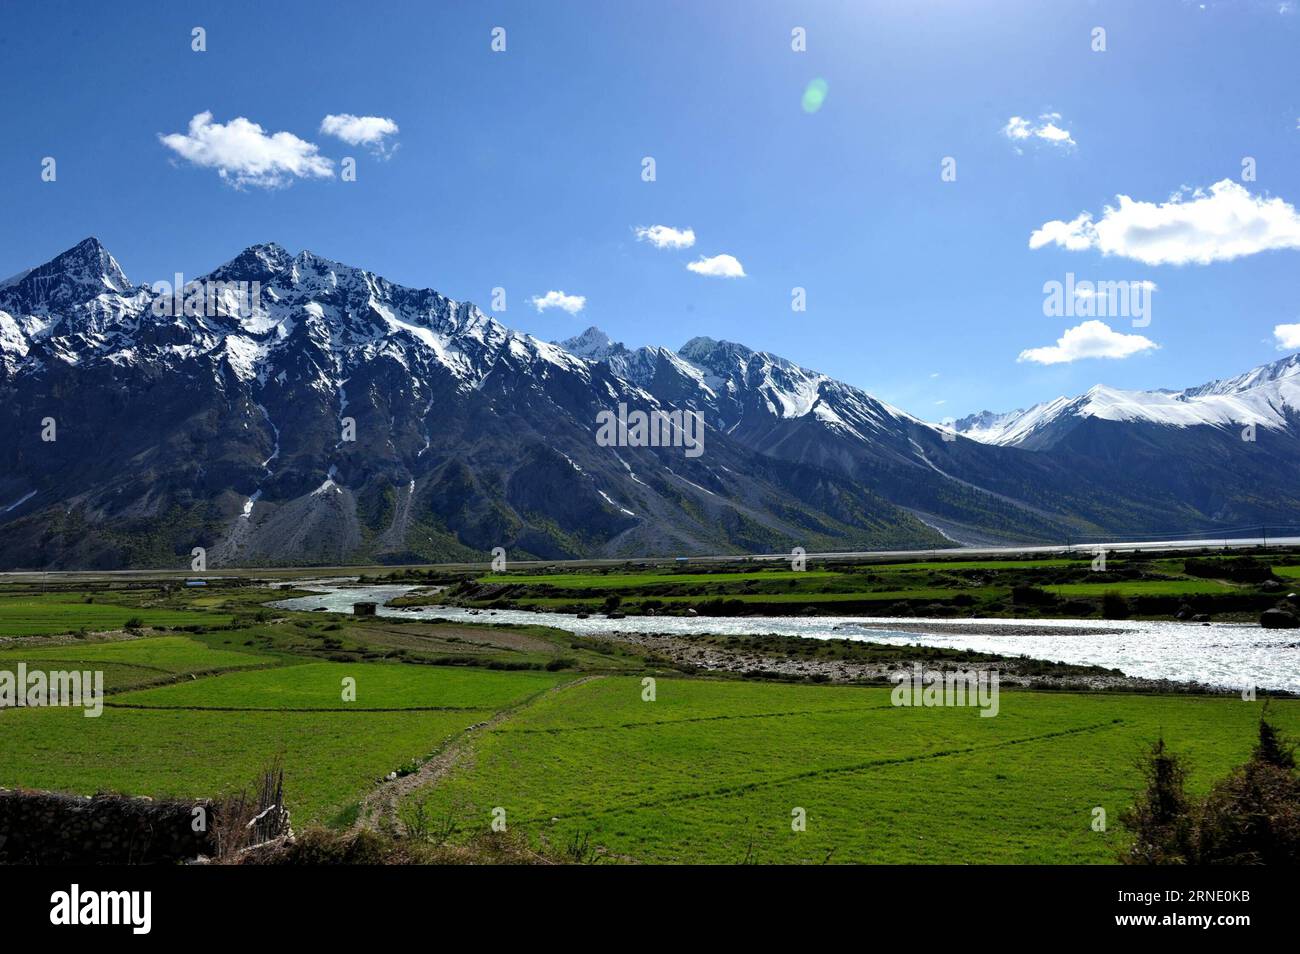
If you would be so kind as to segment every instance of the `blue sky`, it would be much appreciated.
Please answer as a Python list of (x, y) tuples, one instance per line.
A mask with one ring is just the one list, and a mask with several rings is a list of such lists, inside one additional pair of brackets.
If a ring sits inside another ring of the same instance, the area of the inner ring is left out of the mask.
[[(0, 7), (0, 109), (7, 140), (0, 154), (0, 274), (36, 265), (88, 235), (98, 235), (137, 283), (202, 274), (252, 243), (275, 240), (488, 307), (494, 286), (507, 289), (506, 323), (551, 340), (597, 325), (629, 344), (679, 345), (696, 334), (738, 340), (837, 376), (927, 419), (1021, 406), (1103, 382), (1120, 388), (1184, 387), (1279, 358), (1277, 326), (1299, 323), (1300, 17), (1286, 2), (900, 0), (889, 2), (532, 2), (39, 4)], [(1099, 347), (1134, 352), (1123, 358), (1017, 360), (1024, 351), (1052, 346), (1082, 318), (1045, 316), (1043, 282), (1077, 279), (1155, 282), (1149, 326), (1116, 317)], [(238, 118), (301, 140), (303, 167), (278, 171), (278, 188), (226, 177), (163, 142), (205, 111), (223, 128)], [(388, 118), (399, 128), (377, 143), (349, 143), (320, 129), (327, 114)], [(691, 248), (657, 248), (632, 230), (657, 224), (695, 232)], [(744, 278), (696, 274), (687, 263), (725, 253), (742, 264)], [(586, 299), (577, 315), (529, 304), (551, 290)], [(819, 111), (805, 112), (800, 99), (814, 78), (829, 90)], [(1150, 205), (1107, 219), (1118, 194)], [(1031, 234), (1058, 220), (1057, 237), (1031, 249)], [(339, 162), (354, 156), (358, 180), (342, 182)], [(793, 287), (806, 288), (807, 311), (790, 310)], [(206, 29), (206, 53), (191, 50), (192, 27)], [(791, 50), (792, 28), (806, 29), (807, 51)], [(956, 158), (956, 181), (941, 181), (943, 157)], [(656, 181), (642, 181), (642, 157), (655, 157)], [(506, 52), (490, 49), (495, 26), (506, 28)], [(45, 156), (57, 159), (56, 181), (40, 179)], [(1256, 180), (1242, 182), (1242, 157), (1256, 160)], [(1106, 29), (1106, 52), (1093, 52), (1093, 28)], [(1209, 188), (1232, 180), (1211, 202)]]

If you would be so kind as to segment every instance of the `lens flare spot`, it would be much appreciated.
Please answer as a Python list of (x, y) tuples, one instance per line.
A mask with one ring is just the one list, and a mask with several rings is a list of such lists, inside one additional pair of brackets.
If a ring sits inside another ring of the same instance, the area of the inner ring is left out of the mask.
[(802, 101), (802, 107), (805, 112), (811, 114), (820, 110), (824, 103), (828, 92), (828, 84), (823, 78), (816, 78), (809, 83), (803, 94)]

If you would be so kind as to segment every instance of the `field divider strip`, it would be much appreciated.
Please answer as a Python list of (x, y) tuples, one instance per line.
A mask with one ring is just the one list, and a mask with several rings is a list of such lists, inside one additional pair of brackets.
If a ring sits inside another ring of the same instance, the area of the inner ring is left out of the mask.
[(492, 706), (416, 706), (394, 707), (357, 707), (353, 706), (323, 707), (283, 707), (174, 705), (149, 705), (151, 704), (105, 701), (105, 707), (122, 709), (168, 711), (256, 712), (281, 713), (335, 713), (358, 714), (378, 712), (427, 712), (434, 711), (471, 712), (494, 711)]
[(873, 710), (898, 708), (891, 703), (873, 706), (859, 706), (806, 710), (794, 710), (777, 712), (691, 717), (684, 718), (596, 725), (568, 726), (549, 728), (517, 728), (499, 730), (505, 734), (556, 734), (579, 731), (610, 731), (618, 729), (626, 729), (729, 720), (771, 718), (864, 712)]
[[(202, 670), (175, 672), (164, 670), (166, 677), (130, 686), (121, 686), (105, 689), (105, 695), (113, 695), (148, 690), (200, 679), (241, 672), (286, 668), (286, 664), (278, 662), (265, 663), (227, 667), (221, 667)], [(127, 704), (106, 703), (106, 705), (125, 705)]]
[[(137, 663), (119, 662), (115, 660), (66, 660), (44, 659), (34, 660), (30, 659), (17, 660), (27, 663), (29, 668), (33, 668), (33, 663), (57, 663), (61, 665), (74, 665), (78, 668), (89, 668), (93, 671), (95, 664), (141, 669), (161, 674), (159, 678), (131, 685), (108, 687), (104, 689), (104, 695), (108, 696), (149, 690), (200, 679), (241, 672), (286, 668), (296, 663), (272, 662), (178, 672), (161, 667)], [(105, 705), (123, 707), (143, 707), (131, 704), (106, 702)], [(5, 660), (0, 659), (0, 668), (5, 668)]]
[(586, 675), (544, 688), (499, 710), (483, 723), (469, 727), (444, 740), (422, 761), (417, 772), (381, 784), (363, 799), (354, 828), (378, 828), (396, 823), (401, 798), (426, 785), (435, 784), (455, 769), (461, 761), (473, 754), (473, 741), (482, 733), (488, 731), (541, 699), (605, 677), (597, 675)]

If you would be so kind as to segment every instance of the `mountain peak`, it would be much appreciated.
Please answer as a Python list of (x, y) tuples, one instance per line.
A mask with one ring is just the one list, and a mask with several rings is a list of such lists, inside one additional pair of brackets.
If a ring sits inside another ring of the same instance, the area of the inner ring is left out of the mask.
[(20, 274), (0, 285), (0, 308), (9, 312), (35, 313), (91, 300), (106, 292), (121, 294), (131, 290), (131, 283), (115, 259), (96, 237), (90, 236), (43, 264)]
[(293, 260), (293, 255), (277, 242), (268, 242), (255, 244), (242, 251), (241, 256), (249, 256), (264, 261), (282, 266), (286, 265)]
[(97, 255), (107, 250), (97, 237), (93, 236), (89, 236), (62, 254), (78, 253), (80, 254)]
[(241, 280), (267, 282), (293, 263), (293, 256), (285, 249), (274, 241), (252, 245), (246, 248), (237, 256), (214, 270), (210, 277), (216, 280)]
[(717, 346), (720, 342), (708, 336), (697, 336), (688, 340), (678, 351), (679, 354), (685, 355), (689, 352), (698, 351), (707, 351), (712, 349)]
[(60, 271), (81, 273), (76, 277), (87, 277), (101, 280), (111, 291), (124, 292), (131, 287), (130, 282), (115, 259), (95, 236), (91, 236), (83, 240), (75, 246), (52, 259), (48, 266), (57, 266)]
[(587, 360), (598, 361), (608, 358), (611, 353), (620, 347), (602, 329), (592, 325), (580, 334), (557, 343), (567, 351)]
[(1283, 358), (1257, 367), (1235, 377), (1216, 380), (1182, 392), (1187, 398), (1214, 395), (1239, 394), (1267, 384), (1300, 375), (1300, 354), (1292, 354)]
[(722, 374), (728, 373), (738, 365), (743, 366), (756, 352), (744, 345), (724, 340), (715, 339), (705, 336), (697, 336), (686, 342), (677, 352), (680, 356), (712, 371)]

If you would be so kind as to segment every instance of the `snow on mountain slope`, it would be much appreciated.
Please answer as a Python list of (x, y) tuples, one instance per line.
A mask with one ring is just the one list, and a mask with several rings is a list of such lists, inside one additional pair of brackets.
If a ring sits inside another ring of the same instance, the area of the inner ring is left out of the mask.
[(757, 351), (737, 343), (698, 337), (687, 342), (677, 354), (702, 371), (705, 383), (716, 393), (724, 406), (730, 401), (731, 429), (756, 426), (753, 416), (757, 412), (770, 421), (805, 419), (818, 422), (824, 429), (865, 442), (898, 443), (911, 428), (919, 427), (938, 434), (941, 430), (879, 400), (864, 391), (770, 353)]
[(211, 298), (194, 314), (145, 286), (133, 287), (114, 258), (93, 237), (0, 288), (0, 349), (11, 373), (36, 369), (50, 356), (68, 363), (129, 362), (143, 358), (170, 364), (202, 354), (225, 360), (239, 376), (266, 381), (279, 375), (283, 357), (309, 344), (328, 355), (318, 384), (331, 393), (352, 364), (384, 351), (409, 367), (407, 348), (417, 351), (470, 388), (477, 388), (498, 363), (538, 364), (586, 376), (586, 364), (560, 348), (503, 326), (470, 304), (457, 302), (432, 291), (400, 287), (374, 274), (303, 251), (295, 257), (274, 243), (252, 247), (184, 289), (182, 300), (195, 288), (236, 281), (259, 285), (256, 301), (244, 301), (230, 288)]
[[(1300, 457), (1298, 442), (1261, 440), (1247, 456), (1227, 424), (1245, 420), (1280, 429), (1300, 402), (1300, 357), (1182, 392), (1124, 392), (1101, 387), (1008, 415), (983, 414), (965, 423), (983, 442), (953, 435), (826, 375), (733, 342), (695, 337), (677, 351), (661, 347), (626, 348), (594, 328), (558, 345), (509, 329), (473, 306), (304, 251), (294, 255), (274, 243), (252, 246), (185, 289), (208, 288), (205, 307), (175, 310), (173, 297), (130, 283), (112, 256), (92, 238), (0, 287), (0, 501), (22, 501), (0, 517), (0, 563), (131, 565), (163, 561), (210, 543), (214, 560), (343, 562), (384, 557), (462, 559), (501, 544), (542, 556), (776, 550), (791, 546), (913, 545), (942, 539), (927, 523), (967, 541), (1051, 540), (1077, 532), (1171, 526), (1173, 520), (1252, 520), (1300, 511), (1285, 483)], [(596, 440), (596, 415), (620, 404), (700, 410), (706, 422), (708, 454), (694, 461), (669, 448), (605, 447)], [(1085, 427), (1055, 455), (1039, 452), (1090, 419), (1174, 424), (1192, 439), (1127, 441), (1128, 429), (1108, 427), (1101, 442)], [(58, 442), (41, 442), (31, 423), (53, 413), (59, 424)], [(255, 301), (243, 301), (229, 283), (257, 283)], [(1219, 424), (1206, 441), (1190, 424)], [(82, 522), (105, 533), (80, 533)]]
[(1050, 401), (1039, 403), (1028, 408), (1000, 414), (987, 411), (958, 420), (954, 425), (954, 430), (960, 435), (985, 444), (1010, 446), (1018, 444), (1045, 423), (1055, 419), (1056, 415), (1073, 402), (1071, 398), (1060, 397)]
[[(91, 238), (0, 288), (0, 566), (166, 566), (196, 545), (207, 547), (212, 564), (464, 559), (499, 546), (538, 557), (743, 551), (814, 547), (932, 544), (942, 539), (917, 519), (849, 478), (795, 462), (777, 462), (709, 427), (707, 459), (685, 458), (677, 445), (606, 447), (597, 438), (598, 413), (623, 403), (641, 408), (699, 406), (716, 398), (701, 369), (663, 348), (630, 352), (594, 335), (573, 351), (506, 327), (473, 306), (305, 251), (294, 255), (272, 242), (253, 246), (175, 293), (132, 284), (99, 242)], [(30, 422), (57, 417), (58, 441), (43, 442)]]
[(608, 357), (611, 353), (619, 350), (626, 351), (624, 347), (616, 343), (605, 333), (596, 326), (591, 326), (585, 332), (558, 343), (571, 353), (590, 361), (601, 361)]
[(741, 344), (704, 337), (693, 338), (677, 351), (651, 345), (630, 350), (595, 327), (559, 344), (569, 351), (591, 361), (604, 363), (618, 376), (657, 395), (706, 411), (711, 423), (730, 434), (742, 428), (766, 427), (781, 421), (804, 419), (857, 441), (870, 442), (886, 435), (900, 440), (899, 428), (918, 426), (938, 433), (939, 429), (846, 384), (772, 354), (753, 350)]
[(1235, 428), (1251, 424), (1277, 431), (1287, 430), (1294, 416), (1300, 412), (1300, 355), (1292, 355), (1231, 378), (1223, 379), (1180, 391), (1129, 391), (1098, 385), (1075, 399), (1061, 398), (1000, 416), (985, 412), (957, 421), (957, 433), (982, 443), (1006, 446), (1040, 446), (1049, 441), (1051, 432), (1078, 420), (1089, 418), (1117, 422), (1138, 422), (1178, 428), (1200, 427)]
[(123, 294), (130, 290), (130, 283), (117, 262), (94, 237), (85, 240), (41, 266), (21, 272), (0, 285), (0, 308), (11, 313), (47, 315), (63, 306), (82, 303), (104, 293)]

